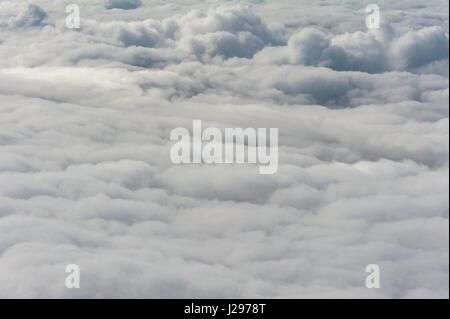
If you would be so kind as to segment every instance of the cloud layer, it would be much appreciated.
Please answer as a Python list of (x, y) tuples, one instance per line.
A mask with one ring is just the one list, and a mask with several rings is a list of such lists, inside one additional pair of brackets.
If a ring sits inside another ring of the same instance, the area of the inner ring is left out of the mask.
[[(385, 298), (448, 297), (448, 201), (449, 83), (448, 5), (445, 1), (433, 1), (426, 5), (380, 3), (383, 20), (380, 30), (366, 30), (364, 9), (348, 2), (299, 5), (291, 1), (230, 4), (203, 2), (106, 1), (100, 4), (80, 0), (81, 30), (65, 28), (64, 2), (43, 0), (19, 4), (7, 1), (0, 2), (0, 294), (2, 298), (196, 297)], [(193, 119), (201, 119), (204, 127), (279, 127), (279, 169), (276, 175), (258, 175), (255, 165), (174, 165), (169, 161), (170, 131), (177, 127), (191, 128)], [(65, 264), (79, 264), (81, 271), (81, 290), (65, 288)], [(365, 265), (380, 264), (382, 289), (365, 289)]]

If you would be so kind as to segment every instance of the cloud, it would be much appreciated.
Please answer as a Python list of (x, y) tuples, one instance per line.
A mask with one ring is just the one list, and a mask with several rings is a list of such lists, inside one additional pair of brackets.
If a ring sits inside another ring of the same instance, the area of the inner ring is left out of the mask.
[[(420, 67), (442, 60), (448, 60), (449, 45), (448, 36), (441, 27), (427, 27), (417, 31), (411, 31), (399, 37), (395, 37), (390, 28), (373, 31), (359, 31), (332, 36), (313, 28), (305, 28), (290, 37), (288, 43), (287, 48), (277, 54), (277, 50), (268, 50), (266, 55), (263, 51), (262, 58), (271, 59), (275, 62), (319, 66), (325, 67), (338, 71), (358, 71), (370, 73), (380, 73), (391, 71), (415, 70)], [(276, 59), (268, 57), (275, 54)]]
[(409, 32), (399, 38), (393, 43), (392, 48), (393, 63), (395, 63), (395, 68), (417, 68), (435, 61), (446, 59), (448, 60), (449, 52), (449, 43), (448, 32), (447, 34), (439, 27), (428, 27), (415, 32)]
[(114, 9), (114, 8), (127, 10), (139, 8), (142, 4), (143, 3), (139, 0), (106, 0), (105, 3), (105, 8), (108, 9)]
[(279, 45), (283, 43), (274, 30), (270, 30), (262, 21), (262, 20), (246, 7), (240, 6), (222, 6), (214, 10), (210, 10), (205, 14), (199, 11), (195, 11), (188, 14), (181, 19), (180, 28), (181, 36), (178, 41), (178, 47), (193, 53), (196, 56), (200, 58), (206, 56), (211, 57), (219, 55), (226, 59), (233, 57), (250, 58), (257, 52), (266, 46)]
[(35, 4), (18, 4), (6, 1), (1, 3), (0, 7), (4, 13), (0, 17), (0, 26), (6, 26), (10, 28), (17, 28), (34, 27), (43, 25), (43, 20), (47, 17), (47, 13), (39, 6)]
[[(364, 10), (347, 1), (321, 6), (309, 1), (257, 2), (251, 6), (198, 1), (161, 3), (149, 1), (134, 10), (105, 10), (104, 6), (81, 0), (81, 30), (66, 29), (65, 14), (53, 1), (36, 1), (40, 9), (10, 2), (0, 3), (0, 171), (0, 298), (195, 298), (266, 297), (281, 298), (448, 298), (448, 98), (448, 15), (442, 14), (449, 5), (440, 0), (423, 6), (408, 2), (380, 2), (383, 17), (381, 30), (365, 30)], [(174, 165), (169, 159), (171, 129), (178, 127), (192, 128), (192, 119), (201, 119), (203, 127), (279, 128), (279, 168), (276, 175), (259, 175), (255, 165)], [(374, 263), (381, 265), (383, 289), (365, 289), (365, 266)], [(82, 289), (65, 289), (66, 264), (80, 265)]]

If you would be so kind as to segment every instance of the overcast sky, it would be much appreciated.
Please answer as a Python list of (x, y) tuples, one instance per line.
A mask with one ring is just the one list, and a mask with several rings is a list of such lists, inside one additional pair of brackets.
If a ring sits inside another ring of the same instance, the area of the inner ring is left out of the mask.
[[(81, 13), (81, 29), (66, 28), (65, 0), (37, 0), (33, 1), (0, 1), (0, 298), (134, 298), (252, 297), (271, 298), (390, 298), (449, 298), (449, 34), (449, 10), (447, 0), (419, 1), (229, 1), (77, 0)], [(259, 175), (254, 165), (174, 165), (169, 158), (171, 130), (177, 127), (192, 128), (192, 120), (201, 120), (204, 127), (279, 128), (279, 169), (275, 175)], [(66, 264), (80, 265), (81, 289), (67, 289), (64, 285)], [(365, 288), (365, 266), (378, 263), (381, 270), (381, 289)], [(381, 29), (367, 29), (365, 5), (374, 2), (381, 8)]]

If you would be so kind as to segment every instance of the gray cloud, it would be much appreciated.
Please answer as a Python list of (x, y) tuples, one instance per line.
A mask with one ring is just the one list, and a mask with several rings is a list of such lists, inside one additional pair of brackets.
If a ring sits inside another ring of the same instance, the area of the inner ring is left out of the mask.
[(106, 0), (105, 3), (105, 8), (108, 9), (114, 9), (114, 8), (127, 10), (139, 8), (142, 4), (143, 3), (139, 0)]
[(4, 10), (4, 14), (0, 15), (0, 26), (5, 26), (11, 28), (17, 28), (30, 27), (41, 26), (43, 23), (43, 21), (47, 16), (46, 12), (39, 6), (35, 4), (27, 4), (21, 3), (19, 4), (7, 1), (2, 3), (0, 9)]
[[(135, 10), (112, 10), (81, 0), (81, 30), (66, 29), (62, 7), (45, 0), (22, 4), (0, 3), (0, 140), (0, 298), (207, 297), (448, 298), (448, 97), (448, 16), (443, 15), (448, 2), (434, 1), (423, 7), (409, 2), (381, 3), (383, 21), (381, 30), (365, 30), (365, 9), (343, 0), (337, 3), (259, 2), (250, 7), (218, 2), (170, 2), (166, 5), (146, 0)], [(258, 175), (254, 165), (174, 165), (169, 161), (170, 131), (177, 127), (191, 128), (193, 119), (201, 119), (204, 127), (279, 127), (279, 172), (271, 176)], [(365, 289), (365, 265), (373, 263), (381, 265), (383, 289)], [(65, 264), (80, 264), (82, 289), (65, 289)]]

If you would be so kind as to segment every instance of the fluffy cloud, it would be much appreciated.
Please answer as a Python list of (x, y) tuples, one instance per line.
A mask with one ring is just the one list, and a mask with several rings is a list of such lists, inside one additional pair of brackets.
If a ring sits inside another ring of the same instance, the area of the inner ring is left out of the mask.
[(142, 2), (139, 0), (106, 0), (105, 4), (105, 8), (108, 9), (113, 9), (115, 8), (127, 10), (131, 9), (135, 9), (142, 5)]
[(33, 27), (42, 25), (43, 21), (47, 15), (43, 9), (37, 5), (33, 4), (27, 4), (21, 3), (19, 4), (6, 1), (0, 4), (0, 8), (3, 12), (3, 14), (0, 14), (0, 26), (6, 26), (12, 28), (29, 27)]
[(403, 35), (396, 37), (390, 28), (373, 31), (359, 31), (331, 36), (314, 28), (305, 28), (290, 37), (286, 48), (278, 50), (268, 50), (261, 54), (261, 58), (271, 62), (319, 66), (326, 67), (338, 71), (358, 71), (370, 73), (382, 73), (388, 71), (416, 70), (420, 67), (442, 60), (448, 60), (449, 50), (448, 34), (440, 27), (428, 27), (415, 31), (410, 31)]
[(391, 47), (393, 59), (393, 67), (398, 69), (407, 68), (417, 68), (439, 60), (448, 59), (449, 53), (449, 42), (448, 33), (446, 34), (440, 27), (428, 27), (415, 32), (409, 32), (396, 40)]
[[(382, 4), (382, 29), (365, 31), (365, 10), (345, 1), (324, 6), (287, 0), (280, 4), (263, 1), (251, 6), (211, 2), (161, 3), (148, 1), (106, 1), (106, 7), (137, 10), (105, 10), (104, 6), (81, 0), (81, 30), (70, 30), (64, 26), (64, 11), (52, 1), (0, 3), (0, 149), (0, 297), (76, 298), (81, 297), (353, 297), (366, 298), (448, 297), (448, 173), (448, 16), (442, 15), (449, 4), (439, 0), (422, 7), (403, 2)], [(169, 161), (170, 131), (177, 127), (191, 128), (193, 119), (201, 119), (204, 127), (279, 127), (279, 171), (273, 175), (259, 175), (254, 165), (174, 165)], [(379, 263), (382, 273), (382, 289), (365, 289), (365, 265)], [(82, 289), (65, 289), (65, 265), (73, 263), (80, 265)]]

